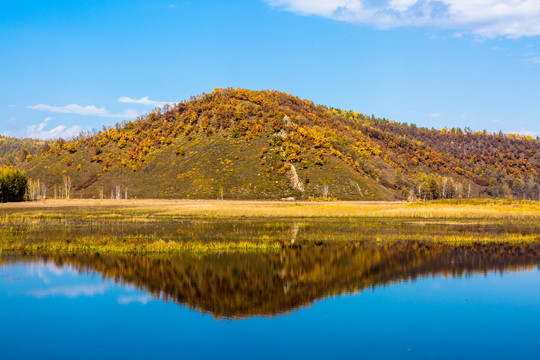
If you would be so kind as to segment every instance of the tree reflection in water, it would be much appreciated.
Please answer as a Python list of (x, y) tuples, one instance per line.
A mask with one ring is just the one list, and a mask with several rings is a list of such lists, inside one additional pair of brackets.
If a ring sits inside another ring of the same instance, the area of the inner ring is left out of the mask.
[(289, 312), (303, 306), (309, 306), (315, 300), (338, 294), (360, 292), (364, 289), (429, 275), (461, 276), (471, 273), (483, 273), (491, 271), (509, 271), (537, 267), (540, 262), (540, 243), (473, 243), (453, 245), (436, 242), (398, 241), (382, 242), (368, 241), (330, 242), (299, 241), (295, 239), (291, 244), (286, 244), (279, 252), (227, 253), (199, 256), (186, 254), (165, 256), (109, 255), (90, 254), (82, 255), (4, 256), (2, 261), (6, 263), (42, 260), (60, 265), (69, 264), (79, 271), (93, 271), (123, 284), (131, 284), (157, 298), (187, 306), (198, 311), (209, 313), (218, 318), (243, 318), (253, 316), (273, 316)]

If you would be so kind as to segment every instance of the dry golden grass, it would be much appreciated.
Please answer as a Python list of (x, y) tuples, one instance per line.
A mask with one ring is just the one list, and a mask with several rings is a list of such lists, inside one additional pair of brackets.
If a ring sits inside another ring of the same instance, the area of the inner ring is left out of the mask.
[[(313, 227), (304, 234), (318, 240), (365, 239), (380, 241), (415, 240), (439, 241), (451, 243), (484, 242), (523, 242), (540, 241), (540, 236), (535, 229), (540, 228), (540, 203), (521, 201), (446, 201), (419, 203), (391, 202), (313, 202), (182, 200), (50, 200), (36, 202), (0, 204), (0, 252), (33, 253), (166, 253), (187, 252), (200, 254), (233, 251), (263, 251), (274, 250), (280, 247), (278, 240), (296, 238), (299, 228), (297, 223), (320, 224), (320, 229)], [(173, 240), (186, 237), (187, 241), (171, 241), (159, 231), (161, 224), (178, 224), (180, 230), (193, 219), (202, 219), (197, 224), (228, 222), (249, 223), (258, 221), (262, 223), (276, 224), (282, 220), (288, 225), (276, 232), (268, 233), (248, 229), (247, 234), (241, 234), (241, 229), (230, 233), (212, 227), (187, 227), (184, 233), (174, 232)], [(329, 223), (340, 223), (339, 219), (360, 226), (354, 231), (321, 232)], [(206, 243), (189, 232), (214, 232)], [(116, 237), (115, 228), (130, 231), (132, 225), (135, 236), (120, 234)], [(443, 229), (430, 227), (420, 231), (422, 225), (442, 224), (451, 227)], [(147, 225), (156, 231), (145, 235), (138, 233), (139, 229), (146, 229)], [(492, 225), (500, 230), (491, 233), (487, 229)], [(458, 230), (460, 224), (468, 224), (469, 228)], [(235, 235), (241, 241), (232, 241)], [(64, 233), (57, 237), (58, 230)]]
[(60, 216), (71, 213), (76, 209), (78, 213), (90, 217), (121, 217), (115, 212), (130, 213), (141, 220), (151, 217), (255, 218), (404, 218), (427, 219), (483, 219), (540, 220), (540, 203), (531, 201), (480, 200), (446, 201), (417, 203), (395, 202), (358, 202), (354, 201), (332, 202), (312, 202), (300, 201), (296, 202), (262, 201), (206, 200), (136, 200), (51, 200), (32, 202), (1, 204), (0, 209), (0, 216), (7, 214), (24, 214), (30, 217), (40, 214), (40, 210), (47, 210), (47, 216), (51, 216), (55, 213)]

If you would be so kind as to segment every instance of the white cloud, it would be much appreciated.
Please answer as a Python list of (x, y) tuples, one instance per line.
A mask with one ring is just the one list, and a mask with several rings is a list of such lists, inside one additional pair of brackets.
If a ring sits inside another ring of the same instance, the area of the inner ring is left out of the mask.
[(70, 138), (75, 136), (81, 132), (81, 127), (77, 125), (70, 127), (69, 128), (63, 125), (60, 125), (50, 130), (45, 130), (46, 124), (53, 118), (47, 117), (40, 124), (27, 126), (27, 137), (34, 138), (45, 139), (66, 138)]
[(386, 28), (422, 26), (465, 31), (486, 37), (501, 36), (511, 37), (532, 36), (540, 36), (540, 1), (536, 0), (316, 0), (265, 0), (269, 5), (304, 15), (316, 15), (342, 21), (367, 24), (381, 28)]
[(521, 129), (517, 131), (511, 131), (506, 133), (516, 133), (521, 135), (535, 137), (540, 136), (540, 133), (535, 131), (528, 130), (524, 128), (521, 128)]
[(389, 5), (391, 9), (396, 11), (403, 12), (405, 11), (414, 5), (417, 1), (418, 0), (390, 0)]
[(526, 58), (525, 61), (531, 63), (536, 64), (540, 64), (540, 57), (528, 57), (530, 58)]
[(7, 121), (5, 121), (6, 126), (7, 125), (12, 126), (16, 125), (16, 118), (14, 117), (9, 118)]
[(56, 113), (62, 113), (82, 115), (89, 116), (95, 116), (113, 118), (123, 118), (127, 119), (134, 118), (139, 114), (135, 110), (129, 109), (121, 113), (117, 114), (112, 113), (107, 110), (103, 107), (99, 108), (93, 105), (86, 106), (82, 106), (77, 104), (72, 104), (64, 106), (55, 106), (43, 104), (39, 104), (37, 105), (29, 106), (28, 108), (36, 110), (53, 112)]
[(163, 105), (172, 103), (173, 102), (168, 102), (156, 101), (150, 100), (148, 96), (146, 96), (139, 99), (134, 99), (130, 97), (120, 97), (117, 101), (124, 103), (133, 103), (146, 105), (159, 106), (163, 106)]
[(434, 117), (439, 117), (440, 115), (440, 113), (430, 113), (429, 116)]

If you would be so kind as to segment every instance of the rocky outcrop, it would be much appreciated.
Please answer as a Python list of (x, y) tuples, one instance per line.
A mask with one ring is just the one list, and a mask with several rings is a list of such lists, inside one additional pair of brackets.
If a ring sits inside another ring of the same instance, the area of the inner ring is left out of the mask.
[(289, 185), (292, 189), (303, 192), (305, 190), (304, 185), (301, 180), (300, 180), (296, 171), (296, 168), (291, 164), (290, 168), (287, 172), (287, 176), (289, 183)]

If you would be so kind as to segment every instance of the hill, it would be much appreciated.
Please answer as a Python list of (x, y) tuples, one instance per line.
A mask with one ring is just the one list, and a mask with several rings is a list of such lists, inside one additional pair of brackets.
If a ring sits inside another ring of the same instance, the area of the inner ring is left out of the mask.
[(457, 129), (428, 129), (367, 116), (360, 113), (330, 108), (277, 91), (252, 91), (241, 89), (217, 89), (212, 92), (152, 112), (133, 121), (119, 123), (96, 134), (82, 134), (69, 141), (59, 139), (53, 143), (41, 142), (12, 151), (2, 161), (27, 171), (34, 189), (28, 193), (35, 198), (46, 189), (47, 196), (93, 197), (184, 198), (222, 198), (257, 199), (294, 198), (383, 199), (473, 197), (509, 197), (538, 199), (540, 195), (540, 142), (527, 136), (496, 134)]

